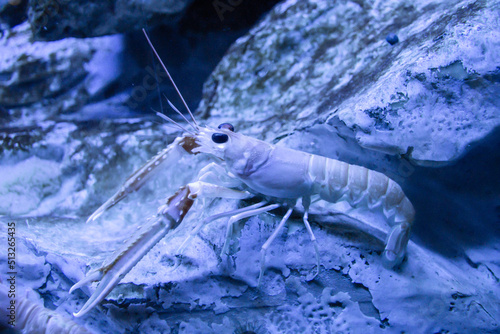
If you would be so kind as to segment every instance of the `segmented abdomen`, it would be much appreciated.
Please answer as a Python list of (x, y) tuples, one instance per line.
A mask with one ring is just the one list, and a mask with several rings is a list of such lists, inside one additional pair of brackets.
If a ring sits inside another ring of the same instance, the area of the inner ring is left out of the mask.
[(324, 157), (315, 155), (311, 155), (309, 163), (309, 174), (314, 184), (314, 192), (320, 195), (322, 199), (333, 203), (341, 200), (345, 200), (353, 207), (358, 207), (367, 206), (371, 209), (377, 207), (381, 207), (384, 213), (387, 218), (392, 218), (396, 223), (405, 221), (411, 223), (414, 218), (414, 208), (398, 184), (388, 177), (381, 173), (363, 167)]

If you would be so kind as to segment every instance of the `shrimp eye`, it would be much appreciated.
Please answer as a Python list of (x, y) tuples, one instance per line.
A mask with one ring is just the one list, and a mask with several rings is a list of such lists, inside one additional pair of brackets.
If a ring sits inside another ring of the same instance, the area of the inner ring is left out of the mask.
[(227, 134), (219, 133), (214, 133), (212, 136), (212, 141), (216, 143), (220, 144), (224, 143), (228, 141), (228, 136)]
[(234, 132), (234, 128), (232, 124), (228, 123), (223, 123), (218, 126), (219, 129), (227, 129), (231, 131), (232, 132)]

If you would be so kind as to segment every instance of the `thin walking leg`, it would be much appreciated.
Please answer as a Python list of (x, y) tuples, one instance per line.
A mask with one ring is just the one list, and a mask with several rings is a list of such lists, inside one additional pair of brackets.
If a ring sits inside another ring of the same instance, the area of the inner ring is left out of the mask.
[(282, 229), (284, 225), (290, 216), (293, 210), (293, 207), (290, 207), (282, 219), (277, 227), (273, 232), (272, 234), (267, 240), (264, 244), (261, 249), (261, 256), (260, 265), (261, 265), (259, 277), (258, 282), (258, 286), (260, 286), (261, 280), (264, 272), (265, 258), (266, 252), (271, 243), (273, 242)]
[(217, 214), (208, 217), (200, 221), (183, 242), (177, 251), (178, 255), (182, 253), (189, 242), (194, 236), (198, 234), (198, 233), (204, 225), (215, 220), (225, 217), (232, 216), (258, 208), (267, 203), (263, 201), (258, 203), (257, 203), (250, 206)]
[(319, 250), (318, 247), (316, 239), (309, 222), (308, 219), (308, 212), (311, 202), (311, 198), (309, 197), (303, 197), (302, 199), (302, 203), (304, 208), (304, 212), (303, 221), (306, 228), (310, 237), (310, 239), (313, 244), (315, 250), (316, 260), (317, 269), (316, 273), (313, 278), (319, 274), (320, 264)]
[(266, 206), (251, 210), (246, 211), (235, 215), (230, 218), (227, 223), (226, 238), (224, 245), (221, 252), (221, 256), (227, 253), (229, 247), (229, 243), (231, 236), (233, 233), (233, 227), (236, 222), (242, 219), (257, 215), (266, 212), (270, 211), (279, 207), (281, 204), (272, 204)]
[(308, 221), (308, 213), (307, 210), (304, 214), (303, 219), (305, 225), (315, 250), (316, 260), (316, 264), (317, 268), (316, 273), (313, 278), (319, 274), (320, 264), (319, 250), (318, 248), (317, 241), (312, 230), (309, 222)]

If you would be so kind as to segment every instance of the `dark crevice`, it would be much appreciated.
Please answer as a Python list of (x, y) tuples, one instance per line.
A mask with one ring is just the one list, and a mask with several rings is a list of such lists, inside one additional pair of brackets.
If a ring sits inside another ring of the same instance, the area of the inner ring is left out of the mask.
[[(416, 212), (416, 219), (412, 230), (413, 234), (412, 239), (446, 256), (452, 257), (462, 254), (464, 248), (487, 244), (500, 236), (500, 226), (498, 222), (498, 214), (494, 209), (499, 205), (498, 198), (498, 189), (500, 189), (500, 180), (498, 176), (498, 166), (500, 166), (500, 153), (498, 149), (500, 145), (500, 126), (481, 140), (472, 144), (468, 152), (452, 165), (438, 168), (430, 168), (414, 166), (415, 170), (405, 181), (405, 192), (414, 205)], [(470, 260), (469, 264), (473, 267), (477, 265)]]

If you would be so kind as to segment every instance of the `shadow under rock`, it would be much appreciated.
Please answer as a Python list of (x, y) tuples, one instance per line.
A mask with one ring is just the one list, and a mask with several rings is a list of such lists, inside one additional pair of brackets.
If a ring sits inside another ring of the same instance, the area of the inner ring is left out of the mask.
[(412, 175), (405, 181), (404, 188), (405, 192), (412, 202), (416, 211), (416, 218), (413, 228), (412, 239), (421, 245), (448, 257), (463, 256), (465, 250), (469, 248), (476, 248), (499, 242), (500, 238), (500, 127), (498, 127), (486, 137), (475, 143), (468, 153), (452, 165), (438, 168), (417, 167)]

